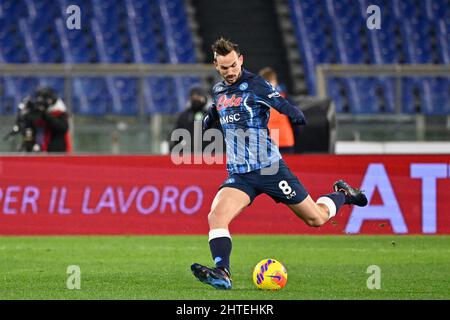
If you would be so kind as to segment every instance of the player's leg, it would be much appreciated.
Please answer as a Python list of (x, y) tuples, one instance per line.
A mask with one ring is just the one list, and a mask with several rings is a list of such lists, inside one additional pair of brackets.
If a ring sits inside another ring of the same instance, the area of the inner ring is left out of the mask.
[(229, 224), (243, 209), (249, 205), (251, 200), (249, 195), (245, 192), (239, 189), (232, 187), (222, 187), (216, 195), (212, 203), (210, 211), (208, 217), (208, 223), (211, 230), (219, 228), (223, 228), (228, 229)]
[(260, 188), (277, 202), (281, 202), (289, 206), (292, 211), (309, 225), (315, 227), (321, 226), (334, 216), (341, 206), (345, 204), (353, 204), (363, 206), (367, 205), (367, 200), (364, 194), (360, 190), (353, 188), (342, 180), (339, 181), (334, 184), (334, 192), (321, 196), (315, 203), (297, 177), (292, 173), (282, 159), (279, 163), (278, 172), (274, 175), (261, 175), (260, 180)]
[(334, 200), (328, 195), (323, 196), (319, 198), (318, 202), (314, 202), (312, 198), (308, 195), (302, 202), (295, 204), (288, 204), (289, 208), (308, 225), (313, 227), (317, 227), (321, 226), (327, 222), (331, 218), (335, 215), (337, 211), (344, 203), (345, 195), (341, 193), (335, 195), (331, 195), (335, 198)]
[[(215, 268), (209, 268), (205, 266), (195, 263), (190, 267), (195, 277), (202, 282), (210, 285), (218, 289), (231, 289), (230, 262), (230, 256), (232, 248), (231, 236), (228, 227), (231, 221), (246, 207), (251, 203), (253, 197), (250, 189), (247, 191), (249, 194), (237, 188), (231, 187), (223, 187), (216, 195), (213, 201), (210, 212), (208, 216), (208, 222), (210, 227), (209, 236), (209, 243), (211, 254), (215, 264)], [(240, 188), (246, 190), (245, 186)]]
[(225, 187), (220, 189), (213, 201), (210, 212), (208, 216), (209, 230), (209, 243), (212, 256), (215, 263), (216, 267), (222, 267), (229, 271), (230, 270), (229, 259), (232, 247), (231, 236), (228, 227), (231, 221), (246, 207), (250, 204), (251, 200), (249, 195), (243, 191), (232, 187)]
[(335, 192), (321, 196), (315, 203), (309, 195), (302, 201), (296, 204), (287, 204), (293, 212), (309, 225), (314, 227), (318, 227), (326, 223), (330, 219), (335, 216), (341, 206), (345, 204), (363, 206), (367, 205), (367, 199), (362, 191), (352, 187), (342, 180), (338, 180), (333, 187)]

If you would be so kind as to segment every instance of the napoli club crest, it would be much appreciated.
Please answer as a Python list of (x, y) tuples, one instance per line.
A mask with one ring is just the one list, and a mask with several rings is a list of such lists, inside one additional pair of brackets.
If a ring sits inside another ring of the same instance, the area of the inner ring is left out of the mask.
[(239, 89), (243, 91), (247, 89), (248, 88), (248, 84), (247, 82), (243, 82), (239, 87)]

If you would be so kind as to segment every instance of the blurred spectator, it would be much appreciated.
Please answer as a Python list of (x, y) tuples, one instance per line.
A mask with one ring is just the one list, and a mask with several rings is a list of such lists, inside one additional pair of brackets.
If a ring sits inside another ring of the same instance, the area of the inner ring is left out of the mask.
[(58, 97), (55, 91), (49, 87), (41, 87), (36, 90), (35, 95), (35, 102), (37, 107), (41, 112), (41, 116), (35, 123), (37, 131), (40, 135), (36, 137), (37, 142), (41, 145), (41, 150), (49, 152), (68, 152), (72, 151), (71, 139), (69, 132), (69, 125), (67, 109), (62, 99)]
[(34, 152), (70, 152), (72, 148), (69, 132), (69, 125), (67, 109), (61, 98), (60, 99), (51, 87), (41, 87), (36, 90), (33, 95), (26, 96), (19, 105), (16, 121), (12, 129), (5, 138), (6, 140), (11, 136), (18, 134), (22, 135), (22, 143), (17, 151)]
[[(190, 145), (191, 143), (191, 152), (194, 148), (194, 127), (195, 121), (197, 121), (199, 130), (196, 135), (201, 135), (201, 124), (203, 119), (207, 113), (206, 107), (208, 100), (208, 96), (206, 92), (203, 88), (199, 87), (193, 87), (190, 91), (189, 95), (189, 99), (186, 110), (185, 110), (178, 116), (174, 130), (179, 129), (185, 129), (189, 131), (191, 138)], [(170, 141), (170, 149), (172, 150), (174, 146), (180, 143), (188, 143), (180, 138), (178, 141)], [(202, 150), (206, 147), (204, 142)]]
[[(268, 125), (269, 130), (278, 129), (279, 131), (279, 149), (281, 153), (294, 153), (295, 141), (293, 127), (290, 122), (289, 117), (280, 113), (276, 110), (274, 108), (270, 108), (270, 116), (269, 120)], [(265, 79), (279, 92), (282, 97), (287, 98), (287, 96), (281, 85), (279, 84), (276, 72), (270, 67), (266, 67), (259, 71), (259, 75)], [(271, 131), (271, 138), (277, 141), (273, 136)]]

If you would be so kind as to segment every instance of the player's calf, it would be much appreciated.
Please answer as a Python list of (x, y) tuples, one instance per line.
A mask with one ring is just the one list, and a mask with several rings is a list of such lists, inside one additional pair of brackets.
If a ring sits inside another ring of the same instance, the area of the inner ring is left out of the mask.
[(336, 215), (341, 206), (345, 204), (350, 205), (366, 206), (368, 201), (366, 197), (362, 191), (356, 188), (354, 188), (342, 180), (340, 180), (334, 183), (333, 188), (335, 192), (322, 196), (318, 199), (316, 203), (321, 206), (327, 209), (328, 213), (327, 221)]
[(329, 215), (328, 214), (325, 208), (323, 208), (320, 206), (318, 206), (317, 210), (323, 210), (323, 213), (319, 214), (318, 213), (315, 217), (304, 219), (305, 223), (309, 226), (314, 227), (319, 227), (325, 224), (328, 220), (328, 218), (325, 218)]
[(324, 195), (320, 197), (319, 198), (316, 202), (317, 205), (324, 209), (327, 213), (326, 221), (324, 223), (336, 215), (336, 214), (340, 208), (345, 202), (345, 195), (341, 192), (336, 191), (336, 192)]
[(316, 228), (320, 227), (326, 223), (319, 220), (308, 220), (306, 221), (305, 221), (308, 226)]
[[(299, 217), (309, 226), (314, 227), (319, 227), (326, 223), (329, 220), (330, 216), (335, 214), (334, 209), (333, 209), (335, 205), (329, 203), (333, 201), (325, 196), (319, 198), (318, 203), (315, 203), (309, 195), (301, 202), (293, 205), (288, 205), (291, 210)], [(339, 194), (342, 198), (342, 204), (344, 201), (344, 194)], [(325, 200), (320, 198), (327, 198)], [(328, 207), (332, 207), (331, 209)], [(325, 202), (327, 203), (320, 203)]]

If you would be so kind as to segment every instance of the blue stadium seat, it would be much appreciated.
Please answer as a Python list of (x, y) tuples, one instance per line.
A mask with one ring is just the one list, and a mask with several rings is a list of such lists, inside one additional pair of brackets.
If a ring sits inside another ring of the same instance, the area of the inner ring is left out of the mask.
[[(437, 45), (439, 57), (440, 57), (439, 62), (445, 64), (450, 64), (450, 41), (448, 40), (448, 36), (450, 33), (450, 22), (445, 23), (444, 19), (441, 19), (434, 22), (437, 38)], [(448, 7), (447, 10), (450, 10)]]
[(450, 114), (450, 82), (449, 78), (427, 78), (422, 80), (423, 84), (430, 92), (429, 96), (430, 100), (424, 106), (425, 110), (424, 111), (425, 114), (434, 115), (446, 115)]
[(53, 77), (47, 77), (43, 78), (39, 78), (38, 85), (41, 86), (47, 86), (53, 88), (59, 97), (65, 98), (64, 84), (64, 80), (63, 78)]
[(14, 63), (26, 63), (30, 61), (29, 55), (27, 50), (25, 46), (25, 40), (22, 34), (21, 34), (19, 25), (17, 20), (12, 19), (11, 17), (6, 16), (2, 18), (0, 16), (0, 53), (2, 58), (5, 62)]
[(137, 95), (138, 91), (137, 80), (129, 78), (121, 77), (117, 77), (113, 79), (115, 90), (116, 88), (120, 101), (120, 103), (116, 105), (113, 105), (112, 113), (122, 115), (137, 115), (138, 111), (138, 104)]
[(174, 107), (171, 100), (173, 90), (170, 78), (166, 77), (152, 77), (147, 79), (147, 85), (149, 86), (152, 93), (152, 104), (148, 104), (147, 107), (146, 113), (151, 113), (155, 112), (160, 113), (170, 113)]
[(410, 77), (404, 79), (402, 83), (402, 98), (403, 112), (412, 114), (417, 113), (422, 113), (428, 115), (443, 115), (450, 114), (450, 82), (445, 78), (432, 78)]
[[(186, 8), (183, 0), (119, 0), (115, 1), (69, 0), (56, 1), (2, 0), (0, 4), (0, 63), (196, 63), (194, 44), (188, 23)], [(338, 1), (318, 0), (289, 0), (291, 15), (305, 71), (307, 87), (310, 94), (316, 94), (316, 65), (331, 63), (364, 63), (375, 64), (398, 63), (435, 63), (450, 64), (450, 44), (448, 40), (450, 29), (450, 7), (447, 0), (398, 0), (342, 0)], [(124, 115), (136, 115), (140, 111), (136, 96), (137, 80), (125, 77), (106, 77), (102, 78), (80, 78), (74, 80), (74, 111), (82, 114), (101, 115), (108, 113)], [(380, 76), (376, 78), (361, 78), (329, 79), (327, 92), (334, 101), (339, 112), (366, 113), (393, 112), (396, 108), (395, 79)], [(403, 111), (407, 113), (421, 112), (431, 115), (448, 114), (448, 79), (416, 78), (402, 79), (402, 93)], [(191, 86), (200, 82), (199, 77), (153, 77), (145, 80), (144, 87), (145, 112), (150, 114), (155, 112), (174, 113), (183, 109)], [(26, 79), (2, 77), (0, 83), (0, 113), (9, 112), (22, 96), (39, 84), (48, 83), (64, 94), (63, 82), (54, 78)], [(70, 30), (65, 27), (66, 8), (70, 3), (81, 7), (82, 30)], [(382, 29), (374, 31), (366, 29), (367, 8), (371, 3), (382, 7)]]
[(352, 78), (355, 80), (358, 93), (359, 93), (360, 104), (360, 108), (359, 108), (353, 112), (358, 113), (362, 113), (367, 114), (380, 113), (380, 108), (381, 102), (377, 95), (377, 87), (375, 79), (361, 78)]
[(402, 112), (411, 114), (418, 113), (422, 112), (423, 102), (423, 88), (418, 78), (410, 77), (402, 80)]
[[(0, 4), (0, 62), (15, 63), (97, 63), (101, 62), (116, 63), (195, 63), (194, 47), (187, 20), (184, 2), (180, 0), (154, 1), (140, 0), (96, 1), (87, 0), (59, 1), (52, 3), (47, 1), (3, 0)], [(137, 80), (125, 77), (105, 78), (76, 78), (73, 82), (74, 90), (73, 99), (74, 111), (81, 114), (98, 115), (109, 113), (124, 115), (136, 115), (138, 111), (137, 90)], [(144, 89), (144, 99), (146, 103), (146, 112), (176, 112), (184, 107), (184, 102), (189, 86), (198, 81), (197, 77), (188, 81), (184, 77), (172, 78), (165, 77), (154, 81), (147, 80)], [(19, 101), (17, 92), (32, 92), (35, 85), (47, 83), (63, 94), (63, 82), (50, 78), (34, 79), (34, 84), (29, 81), (6, 78), (2, 78), (2, 85), (0, 92), (0, 112), (4, 113)], [(81, 9), (81, 30), (70, 30), (65, 27), (66, 8), (69, 4), (78, 5)], [(174, 44), (169, 49), (168, 43)]]
[[(306, 80), (310, 94), (316, 94), (315, 65), (322, 63), (341, 63), (345, 64), (358, 63), (380, 64), (399, 63), (450, 63), (450, 45), (448, 38), (450, 27), (450, 7), (447, 0), (424, 1), (420, 0), (401, 0), (397, 1), (383, 0), (343, 0), (337, 1), (289, 0), (292, 19), (306, 73)], [(396, 80), (382, 76), (375, 79), (348, 78), (328, 80), (328, 94), (334, 101), (338, 112), (367, 113), (392, 112), (396, 111)], [(448, 96), (447, 82), (437, 79), (408, 78), (401, 80), (402, 86), (402, 111), (408, 113), (422, 112), (426, 114), (443, 114), (448, 111), (446, 100)], [(370, 30), (366, 28), (367, 8), (371, 4), (380, 6), (382, 26), (381, 30)]]
[(0, 114), (12, 114), (16, 113), (17, 109), (17, 101), (16, 92), (13, 84), (12, 83), (12, 79), (8, 78), (0, 77)]
[(345, 95), (345, 90), (343, 87), (342, 79), (336, 78), (329, 78), (327, 82), (327, 93), (334, 103), (335, 104), (336, 112), (343, 113), (348, 113), (350, 109), (349, 110), (349, 105)]
[(110, 113), (112, 108), (113, 102), (108, 88), (104, 78), (93, 78), (84, 77), (80, 78), (76, 78), (73, 83), (74, 100), (73, 103), (73, 112), (86, 115), (103, 115), (106, 113)]
[(377, 97), (379, 101), (379, 111), (387, 113), (394, 113), (396, 109), (395, 108), (395, 100), (396, 96), (395, 87), (395, 81), (393, 78), (383, 77), (377, 77), (374, 84), (375, 86), (375, 90)]
[(165, 38), (164, 47), (170, 63), (195, 63), (195, 57), (193, 47), (193, 42), (190, 34), (185, 12), (183, 2), (179, 0), (173, 0), (167, 1), (155, 0), (154, 4), (158, 6), (161, 13), (161, 26), (162, 32)]
[(1, 4), (3, 16), (6, 17), (13, 17), (17, 20), (19, 18), (28, 18), (29, 16), (29, 12), (28, 7), (25, 0), (2, 0)]

